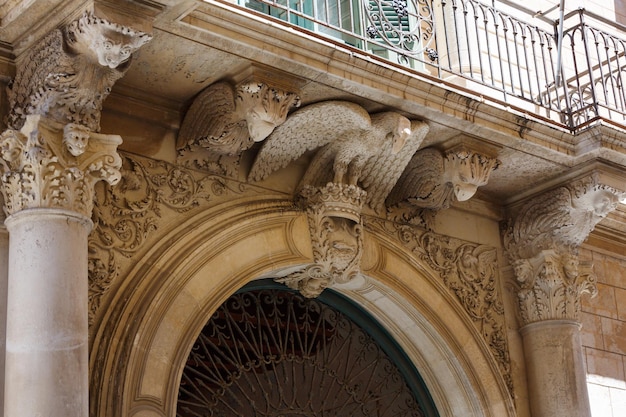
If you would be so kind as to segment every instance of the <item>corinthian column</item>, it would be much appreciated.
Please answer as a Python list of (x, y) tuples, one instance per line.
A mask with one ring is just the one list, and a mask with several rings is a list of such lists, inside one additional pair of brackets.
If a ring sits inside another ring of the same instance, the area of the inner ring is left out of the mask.
[(95, 183), (103, 179), (113, 185), (120, 180), (121, 159), (116, 151), (122, 139), (116, 135), (98, 134), (102, 101), (127, 68), (132, 51), (147, 40), (144, 35), (97, 18), (86, 13), (78, 20), (44, 38), (20, 63), (9, 97), (11, 107), (8, 119), (9, 129), (0, 135), (2, 193), (7, 217), (5, 224), (9, 233), (8, 292), (7, 296), (5, 417), (31, 416), (84, 417), (88, 415), (88, 235), (92, 226), (91, 218)]
[(590, 417), (590, 410), (580, 332), (580, 298), (585, 293), (596, 295), (596, 280), (590, 264), (580, 262), (578, 258), (578, 248), (599, 221), (615, 208), (623, 193), (608, 184), (600, 173), (595, 172), (583, 178), (545, 193), (525, 203), (511, 220), (504, 234), (505, 249), (514, 268), (525, 359), (532, 417)]

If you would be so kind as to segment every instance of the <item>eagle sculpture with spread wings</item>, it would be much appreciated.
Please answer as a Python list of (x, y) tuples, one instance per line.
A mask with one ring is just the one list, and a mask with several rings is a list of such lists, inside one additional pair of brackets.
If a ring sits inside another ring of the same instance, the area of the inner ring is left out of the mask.
[(309, 105), (295, 112), (267, 138), (256, 159), (249, 175), (249, 181), (261, 181), (273, 172), (288, 165), (308, 151), (318, 149), (300, 183), (300, 188), (306, 185), (321, 186), (329, 182), (353, 185), (357, 185), (367, 191), (367, 203), (374, 209), (380, 208), (388, 194), (429, 130), (428, 126), (425, 122), (412, 121), (395, 112), (384, 112), (371, 115), (362, 107), (354, 103), (343, 101), (329, 101)]

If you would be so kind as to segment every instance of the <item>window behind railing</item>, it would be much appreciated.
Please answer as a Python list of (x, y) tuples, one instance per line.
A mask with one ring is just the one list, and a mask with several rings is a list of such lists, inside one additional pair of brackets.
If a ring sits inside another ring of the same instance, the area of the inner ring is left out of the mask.
[[(377, 56), (449, 81), (482, 95), (510, 102), (561, 122), (574, 130), (598, 117), (608, 118), (623, 124), (626, 119), (626, 99), (623, 86), (625, 80), (626, 46), (622, 39), (588, 25), (585, 21), (586, 13), (581, 9), (565, 17), (561, 67), (557, 62), (557, 24), (529, 23), (475, 0), (237, 0), (244, 6), (312, 31)], [(556, 76), (560, 67), (561, 77)]]

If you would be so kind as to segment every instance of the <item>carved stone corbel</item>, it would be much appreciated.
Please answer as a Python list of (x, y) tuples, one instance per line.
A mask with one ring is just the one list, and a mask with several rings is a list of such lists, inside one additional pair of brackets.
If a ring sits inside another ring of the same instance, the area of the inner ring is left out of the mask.
[(323, 290), (337, 284), (345, 284), (356, 278), (360, 273), (360, 262), (363, 251), (363, 225), (360, 214), (366, 198), (366, 192), (358, 187), (351, 185), (329, 183), (324, 187), (304, 187), (300, 196), (300, 204), (306, 209), (313, 252), (313, 263), (307, 265), (300, 270), (274, 280), (299, 291), (303, 296), (311, 298), (319, 296)]
[(0, 171), (3, 183), (2, 192), (5, 203), (4, 207), (7, 215), (29, 208), (60, 208), (74, 211), (90, 218), (92, 213), (95, 183), (102, 179), (113, 185), (121, 179), (120, 169), (122, 162), (117, 152), (117, 147), (123, 142), (118, 135), (104, 135), (90, 132), (80, 125), (69, 124), (65, 126), (37, 115), (28, 115), (21, 130), (7, 129), (0, 137), (0, 148), (2, 155), (0, 162)]
[(515, 273), (520, 316), (523, 325), (545, 320), (560, 319), (579, 321), (581, 294), (588, 293), (593, 296), (596, 292), (596, 279), (590, 263), (579, 262), (578, 255), (579, 247), (600, 220), (615, 209), (620, 199), (624, 197), (624, 192), (601, 182), (600, 174), (595, 172), (569, 184), (554, 189), (534, 198), (521, 206), (514, 218), (510, 220), (504, 232), (504, 246)]
[(14, 130), (22, 129), (27, 115), (40, 115), (62, 124), (75, 123), (97, 133), (100, 128), (100, 116), (103, 102), (110, 92), (115, 82), (123, 76), (129, 67), (132, 53), (151, 39), (151, 36), (85, 13), (82, 17), (63, 28), (55, 30), (39, 42), (19, 64), (16, 77), (9, 91), (9, 100), (10, 112), (7, 118), (7, 126)]
[(387, 199), (388, 213), (388, 218), (393, 221), (412, 223), (427, 228), (431, 228), (434, 217), (437, 211), (448, 208), (453, 201), (465, 201), (470, 199), (476, 192), (479, 187), (487, 184), (490, 173), (498, 167), (499, 162), (495, 157), (483, 152), (476, 151), (465, 145), (458, 145), (446, 151), (445, 153), (433, 148), (427, 148), (416, 152)]
[(177, 142), (178, 162), (185, 166), (202, 169), (218, 174), (236, 178), (241, 154), (255, 143), (263, 140), (279, 125), (284, 122), (290, 108), (299, 106), (300, 100), (297, 94), (274, 87), (259, 78), (241, 82), (234, 87), (228, 82), (219, 82), (211, 85), (201, 92), (195, 99), (187, 113), (181, 127)]

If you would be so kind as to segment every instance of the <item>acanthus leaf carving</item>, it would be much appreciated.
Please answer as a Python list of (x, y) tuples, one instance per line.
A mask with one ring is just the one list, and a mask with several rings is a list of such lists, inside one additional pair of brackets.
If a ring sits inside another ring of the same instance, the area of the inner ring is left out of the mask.
[(579, 321), (581, 296), (586, 293), (593, 295), (597, 292), (595, 275), (590, 264), (578, 262), (578, 248), (600, 220), (616, 207), (620, 199), (624, 197), (624, 193), (599, 181), (599, 173), (592, 173), (570, 183), (546, 192), (528, 201), (520, 207), (515, 217), (510, 219), (503, 232), (504, 247), (514, 270), (516, 281), (512, 287), (517, 291), (520, 319), (523, 325), (543, 320), (564, 319)]
[(54, 30), (37, 44), (25, 58), (20, 61), (16, 77), (9, 91), (10, 113), (7, 118), (7, 123), (10, 128), (16, 130), (21, 129), (28, 115), (39, 115), (63, 124), (73, 123), (81, 125), (94, 132), (98, 132), (100, 128), (100, 115), (103, 101), (107, 97), (116, 81), (124, 75), (129, 66), (132, 53), (150, 40), (151, 36), (85, 13), (80, 18), (61, 29)]
[(360, 273), (360, 263), (363, 251), (363, 226), (361, 218), (361, 211), (367, 195), (359, 186), (329, 183), (324, 187), (305, 187), (302, 191), (298, 203), (306, 210), (308, 221), (313, 253), (313, 263), (305, 266), (301, 269), (286, 276), (274, 279), (298, 291), (305, 297), (312, 298), (319, 296), (324, 289), (329, 288), (337, 284), (345, 284), (356, 278)]
[(595, 296), (597, 292), (595, 275), (592, 270), (592, 265), (588, 263), (579, 264), (578, 255), (567, 253), (559, 253), (553, 250), (543, 250), (533, 258), (519, 260), (515, 262), (514, 266), (518, 280), (515, 286), (517, 293), (520, 317), (523, 324), (529, 324), (537, 321), (550, 320), (580, 320), (581, 296), (586, 293)]
[(400, 224), (366, 216), (364, 223), (366, 228), (387, 234), (400, 242), (426, 264), (429, 268), (440, 276), (444, 285), (456, 298), (485, 340), (498, 364), (502, 375), (513, 396), (513, 386), (510, 357), (505, 330), (504, 309), (498, 285), (498, 269), (496, 249), (488, 246), (466, 242), (417, 227), (413, 225)]
[(281, 90), (260, 81), (249, 81), (243, 82), (234, 87), (228, 82), (222, 81), (211, 85), (201, 92), (194, 100), (183, 121), (177, 142), (178, 162), (185, 166), (202, 169), (218, 174), (237, 177), (241, 154), (255, 143), (263, 140), (279, 125), (284, 122), (290, 108), (299, 106), (300, 100), (297, 94)]
[(466, 201), (474, 195), (479, 187), (487, 184), (490, 173), (499, 166), (499, 161), (495, 158), (462, 145), (453, 148), (444, 153), (434, 148), (428, 148), (420, 150), (414, 154), (406, 169), (402, 174), (387, 198), (386, 202), (388, 207), (387, 216), (390, 220), (405, 223), (411, 223), (422, 227), (431, 228), (437, 211), (448, 208), (453, 201)]
[(2, 154), (0, 169), (4, 186), (2, 190), (5, 203), (4, 209), (7, 215), (29, 208), (62, 208), (90, 217), (92, 212), (95, 182), (103, 180), (112, 185), (119, 182), (121, 161), (116, 148), (122, 142), (118, 135), (103, 135), (74, 129), (72, 125), (63, 126), (53, 121), (42, 118), (38, 115), (28, 115), (20, 132), (9, 128), (0, 137), (0, 147)]
[(235, 195), (250, 191), (251, 187), (239, 182), (216, 175), (195, 172), (179, 166), (160, 161), (123, 154), (122, 177), (120, 184), (116, 187), (98, 186), (92, 219), (95, 226), (89, 238), (89, 323), (92, 324), (104, 297), (123, 267), (128, 266), (130, 259), (143, 249), (151, 236), (159, 229), (169, 212), (182, 213), (215, 205)]

